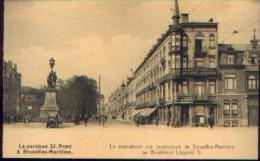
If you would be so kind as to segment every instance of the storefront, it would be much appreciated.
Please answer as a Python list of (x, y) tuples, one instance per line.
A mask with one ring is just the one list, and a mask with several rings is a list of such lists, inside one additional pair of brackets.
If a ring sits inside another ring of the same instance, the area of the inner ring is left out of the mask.
[(149, 108), (150, 107), (146, 108), (145, 108), (138, 110), (137, 111), (134, 117), (140, 117), (142, 121), (142, 124), (148, 124), (152, 123), (155, 118), (156, 114), (157, 115), (156, 113), (157, 107)]

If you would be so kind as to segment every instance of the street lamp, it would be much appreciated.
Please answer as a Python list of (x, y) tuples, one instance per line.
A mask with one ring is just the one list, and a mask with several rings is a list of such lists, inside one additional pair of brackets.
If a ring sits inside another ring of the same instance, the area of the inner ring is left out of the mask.
[(53, 57), (49, 60), (49, 64), (51, 68), (52, 70), (55, 64), (55, 59), (54, 61)]

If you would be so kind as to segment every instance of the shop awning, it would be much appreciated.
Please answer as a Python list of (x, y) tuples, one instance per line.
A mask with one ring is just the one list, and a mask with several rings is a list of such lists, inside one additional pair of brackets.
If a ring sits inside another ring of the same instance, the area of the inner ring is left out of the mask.
[(142, 109), (138, 110), (138, 111), (135, 115), (146, 117), (150, 116), (157, 108), (144, 108), (146, 109)]
[(146, 117), (151, 115), (157, 108), (149, 108), (145, 111), (144, 116)]

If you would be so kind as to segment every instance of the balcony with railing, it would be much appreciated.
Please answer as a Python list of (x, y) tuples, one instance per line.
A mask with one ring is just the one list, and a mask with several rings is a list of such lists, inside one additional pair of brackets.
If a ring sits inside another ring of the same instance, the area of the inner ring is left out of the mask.
[(179, 54), (181, 50), (181, 47), (179, 46), (171, 46), (169, 49), (169, 53), (168, 54), (170, 55)]
[(150, 101), (148, 101), (140, 103), (136, 105), (136, 109), (146, 108), (149, 107), (153, 107), (157, 105), (156, 101), (154, 100)]
[(156, 85), (153, 83), (150, 84), (138, 92), (137, 91), (136, 96), (139, 96), (145, 93), (146, 92), (147, 92), (156, 88)]
[(163, 76), (159, 79), (159, 83), (162, 83), (168, 80), (174, 79), (178, 77), (179, 75), (180, 77), (180, 69), (172, 69), (169, 73)]
[(245, 68), (245, 65), (243, 64), (219, 64), (219, 66), (217, 67), (222, 68), (231, 68), (240, 69)]
[(208, 55), (207, 48), (197, 48), (194, 53), (195, 57), (204, 57)]
[(215, 104), (216, 103), (216, 99), (211, 99), (210, 100), (209, 95), (205, 94), (199, 94), (201, 95), (197, 94), (193, 94), (193, 103), (202, 104)]
[(204, 94), (196, 94), (192, 93), (194, 94), (185, 95), (181, 93), (180, 93), (178, 94), (177, 95), (177, 100), (174, 101), (177, 103), (189, 103), (204, 104), (214, 104), (216, 101), (216, 97), (212, 98), (210, 98), (210, 95)]
[(182, 76), (196, 76), (200, 77), (203, 76), (201, 77), (206, 76), (217, 76), (217, 68), (210, 68), (198, 67), (200, 68), (196, 67), (198, 68), (183, 68), (182, 71)]
[(162, 105), (166, 103), (165, 98), (164, 97), (160, 97), (159, 100), (159, 104)]

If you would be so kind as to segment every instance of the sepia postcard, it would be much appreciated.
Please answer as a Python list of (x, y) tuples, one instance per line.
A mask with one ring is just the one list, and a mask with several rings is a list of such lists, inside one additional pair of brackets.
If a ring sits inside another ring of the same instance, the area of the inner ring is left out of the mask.
[(254, 0), (60, 0), (5, 0), (1, 5), (1, 41), (2, 81), (1, 86), (2, 110), (2, 158), (48, 158), (123, 159), (259, 159), (259, 137), (259, 77), (260, 51), (260, 0)]

